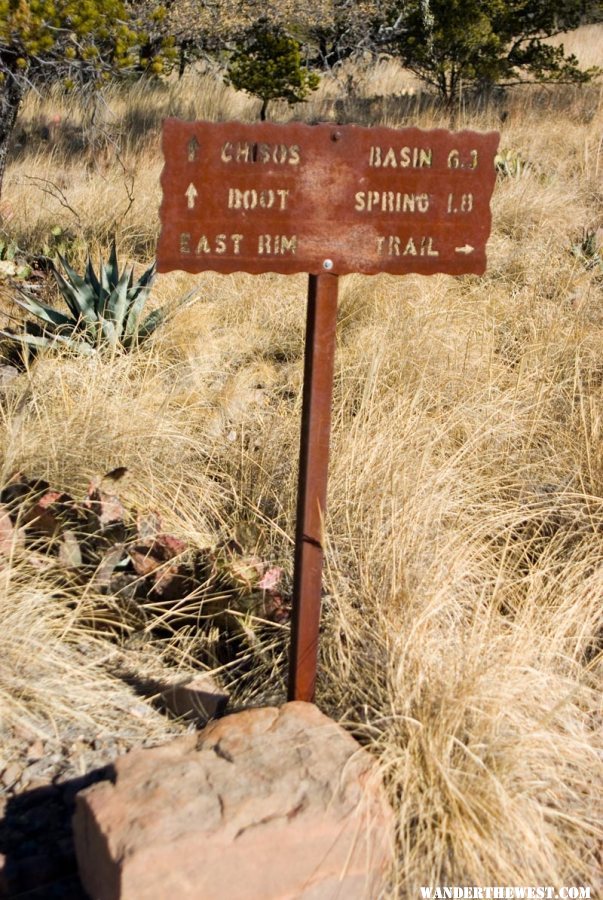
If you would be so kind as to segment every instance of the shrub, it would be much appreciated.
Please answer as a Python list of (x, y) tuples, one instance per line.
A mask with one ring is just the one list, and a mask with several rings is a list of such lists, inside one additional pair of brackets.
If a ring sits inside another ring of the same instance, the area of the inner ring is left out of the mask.
[(265, 121), (268, 103), (272, 100), (283, 99), (292, 105), (303, 101), (319, 85), (319, 76), (302, 65), (300, 44), (280, 27), (269, 23), (266, 19), (261, 19), (238, 44), (230, 60), (227, 72), (227, 82), (237, 89), (259, 97), (262, 101), (260, 120)]

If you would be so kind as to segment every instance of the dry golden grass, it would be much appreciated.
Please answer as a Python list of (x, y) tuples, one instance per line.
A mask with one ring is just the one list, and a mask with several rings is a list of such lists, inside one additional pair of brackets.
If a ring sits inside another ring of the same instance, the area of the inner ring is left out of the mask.
[(603, 67), (603, 28), (601, 24), (594, 24), (582, 27), (573, 32), (557, 36), (551, 39), (551, 43), (556, 45), (563, 44), (566, 52), (576, 55), (583, 67), (589, 67), (594, 66)]
[[(501, 147), (518, 152), (526, 164), (517, 177), (500, 178), (495, 189), (488, 273), (484, 278), (350, 277), (341, 280), (319, 705), (354, 729), (381, 760), (399, 823), (399, 863), (391, 896), (416, 896), (420, 884), (587, 884), (596, 894), (600, 870), (601, 596), (603, 585), (603, 302), (601, 276), (569, 252), (584, 230), (603, 225), (602, 89), (592, 86), (581, 89), (521, 91), (509, 97), (504, 108), (464, 109), (454, 115), (456, 126), (501, 129)], [(246, 544), (290, 572), (303, 345), (305, 278), (172, 274), (157, 278), (155, 300), (161, 304), (198, 286), (200, 299), (165, 328), (149, 350), (109, 361), (43, 358), (12, 384), (0, 409), (0, 471), (3, 478), (18, 468), (80, 494), (91, 475), (122, 464), (131, 470), (122, 494), (130, 507), (159, 509), (173, 530), (203, 545), (245, 528)], [(29, 140), (8, 171), (4, 200), (12, 207), (11, 232), (31, 247), (57, 223), (77, 237), (76, 258), (117, 230), (120, 249), (142, 262), (152, 256), (158, 228), (159, 124), (167, 112), (214, 118), (254, 118), (256, 105), (205, 76), (200, 81), (107, 96), (106, 123), (93, 138), (109, 148), (104, 156), (70, 150), (85, 114), (75, 101), (28, 102), (22, 121)], [(96, 598), (87, 595), (75, 608), (17, 558), (3, 575), (0, 710), (46, 727), (76, 704), (103, 723), (115, 708), (116, 684), (76, 650), (80, 641), (104, 642), (86, 626)], [(282, 647), (257, 662), (258, 676), (236, 694), (239, 702), (284, 698)], [(410, 105), (403, 97), (382, 111), (386, 124), (449, 125), (449, 118), (433, 106)], [(334, 86), (328, 86), (302, 113), (308, 120), (333, 115)], [(35, 136), (41, 115), (63, 117), (51, 146)], [(59, 186), (72, 211), (31, 183), (31, 175)], [(195, 640), (187, 633), (171, 649), (190, 662)], [(349, 98), (345, 114), (368, 116), (366, 103)], [(37, 675), (24, 663), (25, 653), (36, 655)]]

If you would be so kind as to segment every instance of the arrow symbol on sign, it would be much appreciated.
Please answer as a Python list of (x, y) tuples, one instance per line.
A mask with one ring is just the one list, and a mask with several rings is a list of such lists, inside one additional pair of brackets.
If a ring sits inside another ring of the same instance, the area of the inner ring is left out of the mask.
[(188, 208), (193, 209), (195, 205), (195, 201), (197, 196), (198, 196), (198, 192), (194, 184), (191, 182), (185, 192), (188, 202)]
[(462, 247), (458, 247), (454, 249), (456, 253), (461, 253), (466, 255), (471, 253), (476, 249), (472, 246), (468, 244), (467, 244)]

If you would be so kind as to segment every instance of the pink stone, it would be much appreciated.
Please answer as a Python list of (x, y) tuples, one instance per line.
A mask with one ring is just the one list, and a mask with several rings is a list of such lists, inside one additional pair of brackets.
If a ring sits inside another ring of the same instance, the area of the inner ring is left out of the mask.
[(348, 733), (310, 704), (295, 702), (276, 708), (250, 710), (215, 721), (198, 734), (181, 737), (158, 748), (135, 751), (115, 761), (115, 782), (103, 782), (78, 793), (74, 826), (76, 850), (82, 883), (93, 900), (258, 900), (376, 900), (386, 883), (393, 856), (393, 813), (387, 801), (375, 761)]

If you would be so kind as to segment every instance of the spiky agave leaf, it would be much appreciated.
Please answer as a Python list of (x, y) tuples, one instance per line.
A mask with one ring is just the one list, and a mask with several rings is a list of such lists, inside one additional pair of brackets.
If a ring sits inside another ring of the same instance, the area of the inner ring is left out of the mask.
[(59, 328), (74, 329), (78, 321), (50, 307), (23, 291), (21, 291), (22, 298), (15, 297), (14, 302), (22, 308), (36, 316), (46, 323)]
[[(65, 279), (57, 269), (53, 267), (53, 273), (61, 293), (75, 318), (82, 319), (88, 324), (94, 327), (98, 325), (98, 318), (94, 293), (91, 286), (71, 269), (63, 258), (59, 256), (61, 263), (65, 269), (69, 280)], [(72, 279), (73, 274), (77, 280)]]
[(135, 335), (135, 339), (142, 342), (150, 336), (165, 320), (168, 314), (168, 311), (164, 306), (150, 313), (138, 329)]
[(194, 299), (198, 291), (197, 287), (174, 303), (168, 304), (151, 312), (137, 330), (133, 337), (134, 341), (141, 343), (153, 334), (157, 328), (178, 310)]
[(109, 261), (106, 264), (101, 261), (100, 266), (101, 284), (104, 289), (109, 295), (116, 286), (119, 280), (118, 262), (117, 257), (116, 244), (115, 239), (112, 244)]
[(135, 285), (130, 286), (129, 292), (131, 303), (125, 323), (124, 332), (124, 338), (132, 337), (138, 329), (143, 309), (151, 290), (152, 283), (154, 279), (156, 271), (156, 265), (154, 262), (143, 274)]
[(57, 333), (53, 333), (48, 335), (36, 335), (23, 332), (15, 334), (0, 329), (0, 336), (7, 338), (14, 342), (25, 344), (36, 349), (47, 348), (51, 348), (57, 344), (75, 352), (90, 356), (95, 354), (94, 348), (86, 341), (68, 337)]
[(121, 324), (126, 313), (128, 305), (128, 290), (130, 278), (130, 270), (126, 269), (121, 275), (117, 284), (113, 289), (107, 300), (105, 312), (106, 317), (115, 323), (119, 330), (121, 330)]
[(87, 262), (85, 278), (92, 288), (95, 298), (95, 307), (98, 315), (99, 311), (98, 305), (101, 299), (102, 293), (101, 284), (93, 268), (91, 256), (89, 254)]

